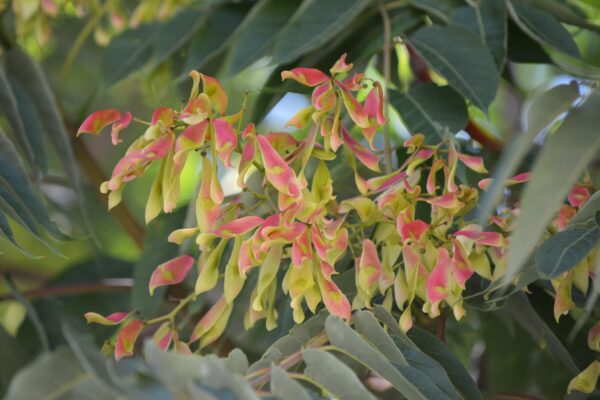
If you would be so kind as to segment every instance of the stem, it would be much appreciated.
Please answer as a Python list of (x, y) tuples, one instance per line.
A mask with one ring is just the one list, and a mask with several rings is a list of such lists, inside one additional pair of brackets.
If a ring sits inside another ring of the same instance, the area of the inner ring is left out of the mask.
[[(389, 105), (388, 90), (390, 82), (391, 70), (391, 48), (392, 44), (391, 31), (391, 24), (389, 15), (383, 3), (380, 1), (379, 9), (382, 19), (384, 32), (383, 55), (383, 67), (384, 81), (383, 94), (385, 106), (385, 115), (389, 118)], [(388, 122), (384, 126), (384, 150), (385, 170), (388, 174), (392, 172), (392, 155), (391, 136)]]
[[(128, 291), (132, 288), (133, 284), (130, 280), (121, 279), (117, 280), (113, 279), (114, 280), (105, 280), (98, 283), (79, 283), (70, 285), (66, 285), (47, 287), (43, 287), (26, 291), (18, 294), (21, 296), (28, 299), (72, 295), (93, 293), (113, 291)], [(14, 292), (9, 295), (4, 295), (0, 296), (0, 300), (14, 299), (18, 300)]]
[(50, 351), (50, 347), (48, 337), (43, 325), (36, 310), (31, 303), (18, 289), (8, 274), (4, 274), (4, 278), (12, 296), (16, 300), (25, 307), (30, 320), (35, 328), (36, 332), (41, 344), (43, 351), (46, 352)]
[[(79, 139), (74, 142), (74, 148), (78, 162), (92, 183), (98, 188), (106, 179), (100, 167), (90, 152)], [(111, 210), (111, 213), (122, 226), (132, 239), (137, 247), (141, 249), (143, 245), (144, 231), (131, 212), (122, 202), (121, 204)], [(104, 198), (99, 193), (99, 197)]]
[(163, 316), (152, 319), (145, 322), (146, 326), (151, 325), (166, 321), (170, 321), (174, 327), (174, 317), (189, 303), (196, 297), (196, 293), (192, 293), (180, 301), (180, 303), (167, 314), (163, 315)]
[(94, 17), (87, 22), (75, 40), (66, 57), (65, 61), (62, 66), (59, 74), (58, 83), (58, 97), (62, 97), (64, 87), (64, 83), (78, 54), (88, 38), (108, 9), (110, 1), (106, 0), (102, 7), (98, 11)]

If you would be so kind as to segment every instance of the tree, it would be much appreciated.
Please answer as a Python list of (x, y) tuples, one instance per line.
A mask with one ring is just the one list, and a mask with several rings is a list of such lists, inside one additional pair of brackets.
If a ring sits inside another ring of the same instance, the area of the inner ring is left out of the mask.
[[(3, 9), (1, 22), (0, 119), (0, 230), (4, 237), (1, 267), (6, 293), (0, 303), (1, 345), (9, 361), (2, 369), (2, 388), (8, 398), (71, 397), (195, 398), (199, 397), (382, 398), (517, 398), (535, 396), (554, 398), (596, 392), (598, 338), (596, 266), (599, 236), (596, 160), (600, 142), (596, 133), (599, 71), (594, 51), (600, 10), (586, 1), (483, 0), (397, 1), (352, 0), (163, 2), (147, 0), (134, 5), (119, 1), (14, 1)], [(286, 114), (287, 128), (272, 122), (278, 112)], [(549, 74), (540, 88), (531, 71)], [(84, 326), (83, 317), (101, 327)]]

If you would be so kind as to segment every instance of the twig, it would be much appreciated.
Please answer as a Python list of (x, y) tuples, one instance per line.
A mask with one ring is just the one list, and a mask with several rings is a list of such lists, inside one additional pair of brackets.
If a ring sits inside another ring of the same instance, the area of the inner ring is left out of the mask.
[[(23, 298), (28, 299), (81, 294), (96, 293), (119, 291), (129, 291), (133, 286), (132, 281), (128, 279), (108, 280), (108, 279), (100, 282), (88, 283), (78, 283), (70, 285), (66, 285), (43, 287), (30, 290), (18, 294)], [(18, 300), (14, 292), (8, 295), (1, 295), (0, 300), (14, 299)]]
[[(383, 55), (383, 67), (384, 81), (383, 94), (386, 111), (385, 113), (387, 118), (389, 119), (389, 107), (388, 90), (390, 82), (391, 72), (391, 47), (392, 43), (391, 32), (391, 24), (389, 16), (384, 4), (380, 1), (379, 9), (382, 19), (384, 32)], [(384, 152), (385, 170), (388, 175), (392, 170), (392, 150), (389, 123), (384, 124)]]
[[(74, 142), (74, 148), (78, 162), (92, 183), (98, 188), (106, 179), (98, 164), (84, 144), (79, 139)], [(111, 213), (122, 226), (132, 239), (138, 248), (142, 248), (144, 235), (144, 230), (133, 216), (128, 208), (122, 203), (111, 210)], [(102, 197), (99, 193), (98, 197)]]

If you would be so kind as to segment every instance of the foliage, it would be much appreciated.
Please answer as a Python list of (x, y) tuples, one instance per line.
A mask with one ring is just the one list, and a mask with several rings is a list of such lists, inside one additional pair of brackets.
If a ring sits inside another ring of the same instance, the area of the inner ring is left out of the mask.
[[(0, 220), (3, 294), (0, 303), (0, 348), (4, 357), (0, 386), (9, 398), (53, 397), (214, 398), (298, 397), (385, 398), (482, 398), (481, 393), (520, 392), (551, 399), (598, 391), (597, 249), (599, 240), (597, 179), (598, 38), (600, 9), (585, 0), (294, 1), (43, 1), (0, 2)], [(311, 101), (297, 108), (287, 127), (273, 125), (272, 117), (290, 106), (291, 92)], [(98, 134), (110, 125), (112, 144), (125, 143), (126, 153), (110, 150), (105, 136), (74, 138), (81, 133)], [(537, 89), (529, 71), (550, 71), (553, 81)], [(88, 331), (81, 323), (82, 315), (99, 325)], [(192, 89), (182, 83), (191, 69)], [(98, 187), (109, 196), (95, 197)], [(113, 352), (118, 362), (103, 358)]]

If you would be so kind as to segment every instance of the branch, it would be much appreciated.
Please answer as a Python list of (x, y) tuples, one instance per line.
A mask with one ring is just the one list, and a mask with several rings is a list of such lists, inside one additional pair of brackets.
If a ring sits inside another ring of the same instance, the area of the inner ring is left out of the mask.
[[(29, 299), (59, 296), (83, 294), (109, 292), (125, 292), (130, 291), (133, 286), (133, 281), (130, 279), (106, 279), (99, 282), (85, 283), (77, 283), (69, 285), (64, 285), (38, 288), (26, 291), (20, 294), (25, 298)], [(0, 296), (0, 300), (16, 299), (14, 293), (2, 295)]]

